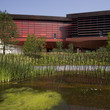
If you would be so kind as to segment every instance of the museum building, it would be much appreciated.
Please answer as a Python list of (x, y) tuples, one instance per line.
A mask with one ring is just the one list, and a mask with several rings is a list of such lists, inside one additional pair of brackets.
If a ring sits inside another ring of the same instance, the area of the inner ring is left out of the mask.
[(67, 14), (66, 17), (45, 16), (31, 15), (24, 15), (10, 14), (17, 25), (19, 34), (19, 36), (18, 38), (20, 42), (20, 44), (21, 48), (26, 40), (28, 34), (34, 34), (38, 37), (45, 36), (47, 45), (46, 47), (48, 51), (56, 47), (56, 42), (59, 41), (63, 42), (63, 47), (66, 48), (69, 43), (73, 43), (74, 47), (76, 50), (79, 49), (83, 51), (84, 50), (95, 50), (102, 46), (106, 45), (107, 43), (107, 36), (109, 31), (110, 33), (110, 11), (100, 11), (96, 12), (79, 13), (73, 14)]

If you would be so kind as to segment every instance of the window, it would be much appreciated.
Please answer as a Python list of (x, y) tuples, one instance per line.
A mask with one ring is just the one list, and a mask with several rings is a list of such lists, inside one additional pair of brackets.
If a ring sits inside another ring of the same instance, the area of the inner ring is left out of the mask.
[(56, 34), (54, 34), (54, 39), (56, 39)]

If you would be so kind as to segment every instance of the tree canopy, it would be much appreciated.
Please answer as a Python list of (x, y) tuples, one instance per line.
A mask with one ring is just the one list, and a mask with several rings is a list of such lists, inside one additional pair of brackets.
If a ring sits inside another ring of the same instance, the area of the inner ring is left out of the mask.
[(57, 44), (56, 45), (57, 51), (61, 52), (63, 48), (63, 43), (60, 41), (59, 41), (55, 43)]
[(7, 12), (7, 11), (2, 12), (1, 10), (0, 12), (0, 38), (3, 44), (3, 54), (5, 54), (5, 47), (8, 43), (9, 44), (15, 43), (15, 40), (14, 39), (18, 36), (17, 27), (12, 18)]
[(74, 47), (72, 43), (71, 42), (68, 46), (68, 51), (71, 53), (73, 53), (74, 49)]
[(108, 32), (108, 37), (107, 44), (107, 48), (110, 52), (110, 32)]
[(32, 37), (29, 33), (26, 41), (27, 42), (25, 42), (23, 47), (23, 51), (25, 55), (36, 56), (34, 57), (39, 56), (41, 56), (41, 54), (45, 49), (46, 44), (45, 39), (46, 38), (42, 36), (41, 38), (35, 37), (37, 36), (33, 34)]

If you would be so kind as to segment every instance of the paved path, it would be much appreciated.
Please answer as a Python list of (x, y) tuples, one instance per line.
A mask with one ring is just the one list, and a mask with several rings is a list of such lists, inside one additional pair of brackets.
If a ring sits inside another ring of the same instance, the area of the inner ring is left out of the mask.
[(87, 70), (94, 71), (98, 69), (109, 71), (110, 71), (110, 66), (87, 66), (89, 65), (81, 66), (67, 65), (63, 66), (35, 66), (35, 69), (42, 68), (43, 69), (47, 69), (54, 68), (56, 72), (57, 71), (73, 71), (80, 70), (78, 71), (83, 70)]

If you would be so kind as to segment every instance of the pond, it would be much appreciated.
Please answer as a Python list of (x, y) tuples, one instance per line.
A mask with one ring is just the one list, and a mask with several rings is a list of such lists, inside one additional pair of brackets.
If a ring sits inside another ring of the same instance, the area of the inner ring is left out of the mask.
[(110, 89), (109, 84), (107, 85), (99, 85), (75, 82), (71, 82), (71, 76), (68, 77), (70, 77), (69, 81), (67, 81), (60, 77), (60, 78), (53, 76), (55, 77), (50, 77), (44, 76), (42, 77), (40, 76), (36, 78), (30, 78), (23, 81), (16, 82), (16, 81), (9, 84), (0, 85), (0, 110), (110, 110)]

